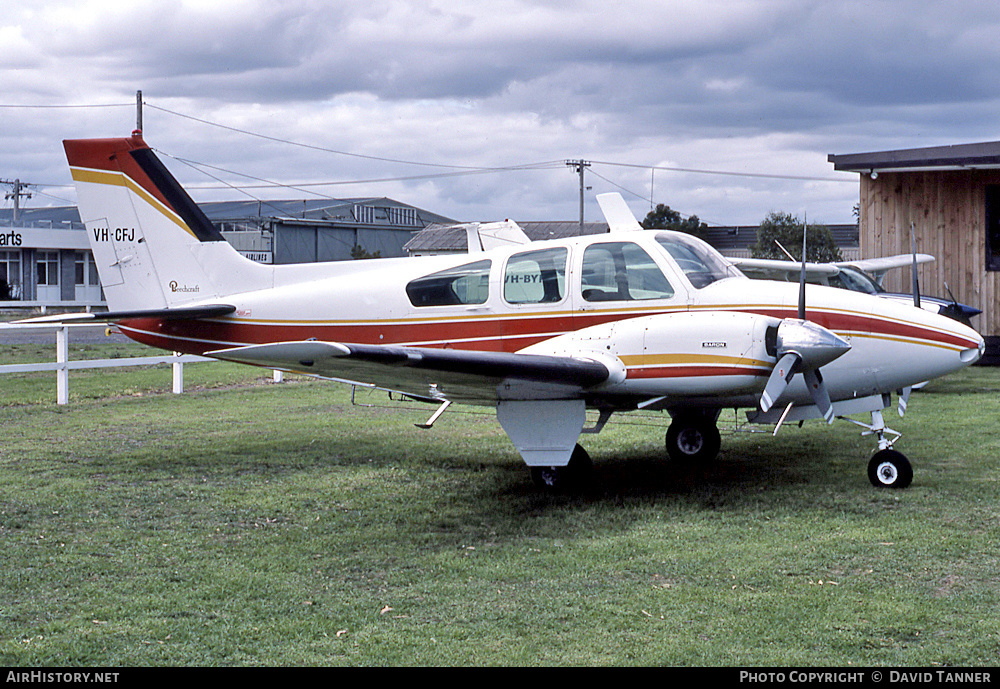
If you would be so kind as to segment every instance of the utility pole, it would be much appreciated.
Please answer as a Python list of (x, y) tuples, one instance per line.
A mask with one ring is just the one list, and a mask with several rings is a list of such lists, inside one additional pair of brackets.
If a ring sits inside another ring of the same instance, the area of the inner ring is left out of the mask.
[(27, 184), (22, 184), (18, 178), (12, 181), (8, 180), (0, 180), (0, 183), (12, 185), (13, 190), (5, 195), (5, 199), (13, 199), (14, 203), (13, 208), (13, 223), (16, 224), (19, 219), (20, 197), (31, 198), (32, 196), (30, 192), (25, 191)]
[(581, 159), (574, 161), (566, 161), (567, 166), (575, 167), (579, 175), (580, 185), (580, 218), (579, 222), (580, 228), (580, 234), (583, 235), (584, 229), (584, 203), (585, 189), (584, 172), (586, 168), (591, 166), (590, 162)]

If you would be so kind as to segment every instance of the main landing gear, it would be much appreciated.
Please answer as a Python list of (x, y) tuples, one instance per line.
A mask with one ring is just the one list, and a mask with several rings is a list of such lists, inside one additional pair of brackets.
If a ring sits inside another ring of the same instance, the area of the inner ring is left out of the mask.
[(685, 464), (697, 464), (709, 462), (715, 459), (721, 448), (721, 438), (716, 422), (716, 416), (706, 413), (679, 414), (673, 420), (666, 434), (666, 448), (669, 458), (675, 462)]
[[(713, 461), (721, 448), (720, 434), (716, 424), (717, 415), (707, 411), (703, 413), (686, 413), (675, 416), (666, 434), (666, 450), (672, 461), (683, 464), (699, 464)], [(886, 427), (880, 410), (871, 411), (871, 424), (865, 424), (848, 418), (844, 419), (868, 429), (862, 435), (876, 435), (879, 448), (869, 462), (867, 472), (870, 482), (874, 487), (900, 489), (910, 487), (913, 477), (912, 465), (905, 455), (890, 446), (901, 436), (898, 432)]]
[[(701, 465), (713, 461), (720, 451), (721, 437), (717, 424), (718, 412), (713, 409), (702, 412), (686, 412), (675, 415), (666, 434), (666, 448), (669, 458), (678, 464), (690, 466)], [(867, 475), (872, 485), (879, 488), (903, 489), (910, 486), (913, 478), (913, 469), (907, 457), (891, 447), (902, 434), (885, 426), (881, 410), (871, 411), (871, 425), (846, 417), (837, 417), (866, 429), (862, 435), (876, 435), (879, 449), (868, 462)], [(533, 481), (538, 488), (554, 493), (578, 492), (589, 484), (593, 476), (593, 463), (585, 449), (577, 443), (567, 466), (532, 466), (530, 470)]]
[(554, 493), (578, 492), (590, 482), (593, 472), (593, 464), (591, 458), (584, 448), (577, 443), (572, 453), (569, 463), (565, 466), (531, 466), (530, 471), (533, 482), (539, 488)]

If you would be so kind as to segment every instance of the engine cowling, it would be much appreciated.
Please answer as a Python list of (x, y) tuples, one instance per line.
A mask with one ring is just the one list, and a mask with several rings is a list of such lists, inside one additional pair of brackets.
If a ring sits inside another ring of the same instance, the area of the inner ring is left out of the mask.
[(756, 402), (777, 360), (776, 338), (781, 319), (758, 314), (713, 311), (672, 313), (627, 319), (589, 327), (539, 343), (522, 351), (529, 353), (599, 358), (606, 361), (609, 356), (621, 362), (621, 373), (600, 386), (600, 392), (657, 397), (681, 397), (688, 401), (704, 398), (707, 404), (745, 406)]

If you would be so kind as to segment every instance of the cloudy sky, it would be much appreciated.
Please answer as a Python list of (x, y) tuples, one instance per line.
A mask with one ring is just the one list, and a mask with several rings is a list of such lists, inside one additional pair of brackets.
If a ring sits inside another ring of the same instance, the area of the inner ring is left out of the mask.
[(579, 216), (579, 179), (566, 160), (587, 160), (587, 220), (600, 220), (594, 194), (619, 190), (640, 218), (654, 201), (716, 225), (758, 224), (769, 211), (783, 211), (824, 223), (852, 222), (858, 176), (834, 171), (826, 155), (1000, 140), (1000, 9), (995, 0), (953, 2), (854, 0), (489, 0), (281, 0), (143, 0), (37, 0), (5, 4), (0, 29), (0, 177), (36, 184), (24, 206), (65, 205), (76, 200), (60, 143), (62, 139), (129, 135), (136, 123), (136, 91), (142, 90), (144, 137), (197, 200), (386, 196), (460, 220), (573, 220)]

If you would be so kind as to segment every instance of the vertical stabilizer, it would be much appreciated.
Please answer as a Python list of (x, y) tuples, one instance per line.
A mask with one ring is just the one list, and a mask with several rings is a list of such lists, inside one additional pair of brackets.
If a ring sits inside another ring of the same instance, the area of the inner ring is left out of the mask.
[(609, 225), (609, 232), (614, 233), (621, 232), (642, 231), (642, 227), (620, 194), (616, 193), (597, 194), (597, 201)]
[(167, 308), (206, 300), (239, 290), (249, 277), (261, 278), (262, 267), (237, 254), (159, 160), (137, 132), (128, 138), (76, 140), (63, 141), (78, 195), (78, 209), (86, 228), (106, 297), (112, 310)]

